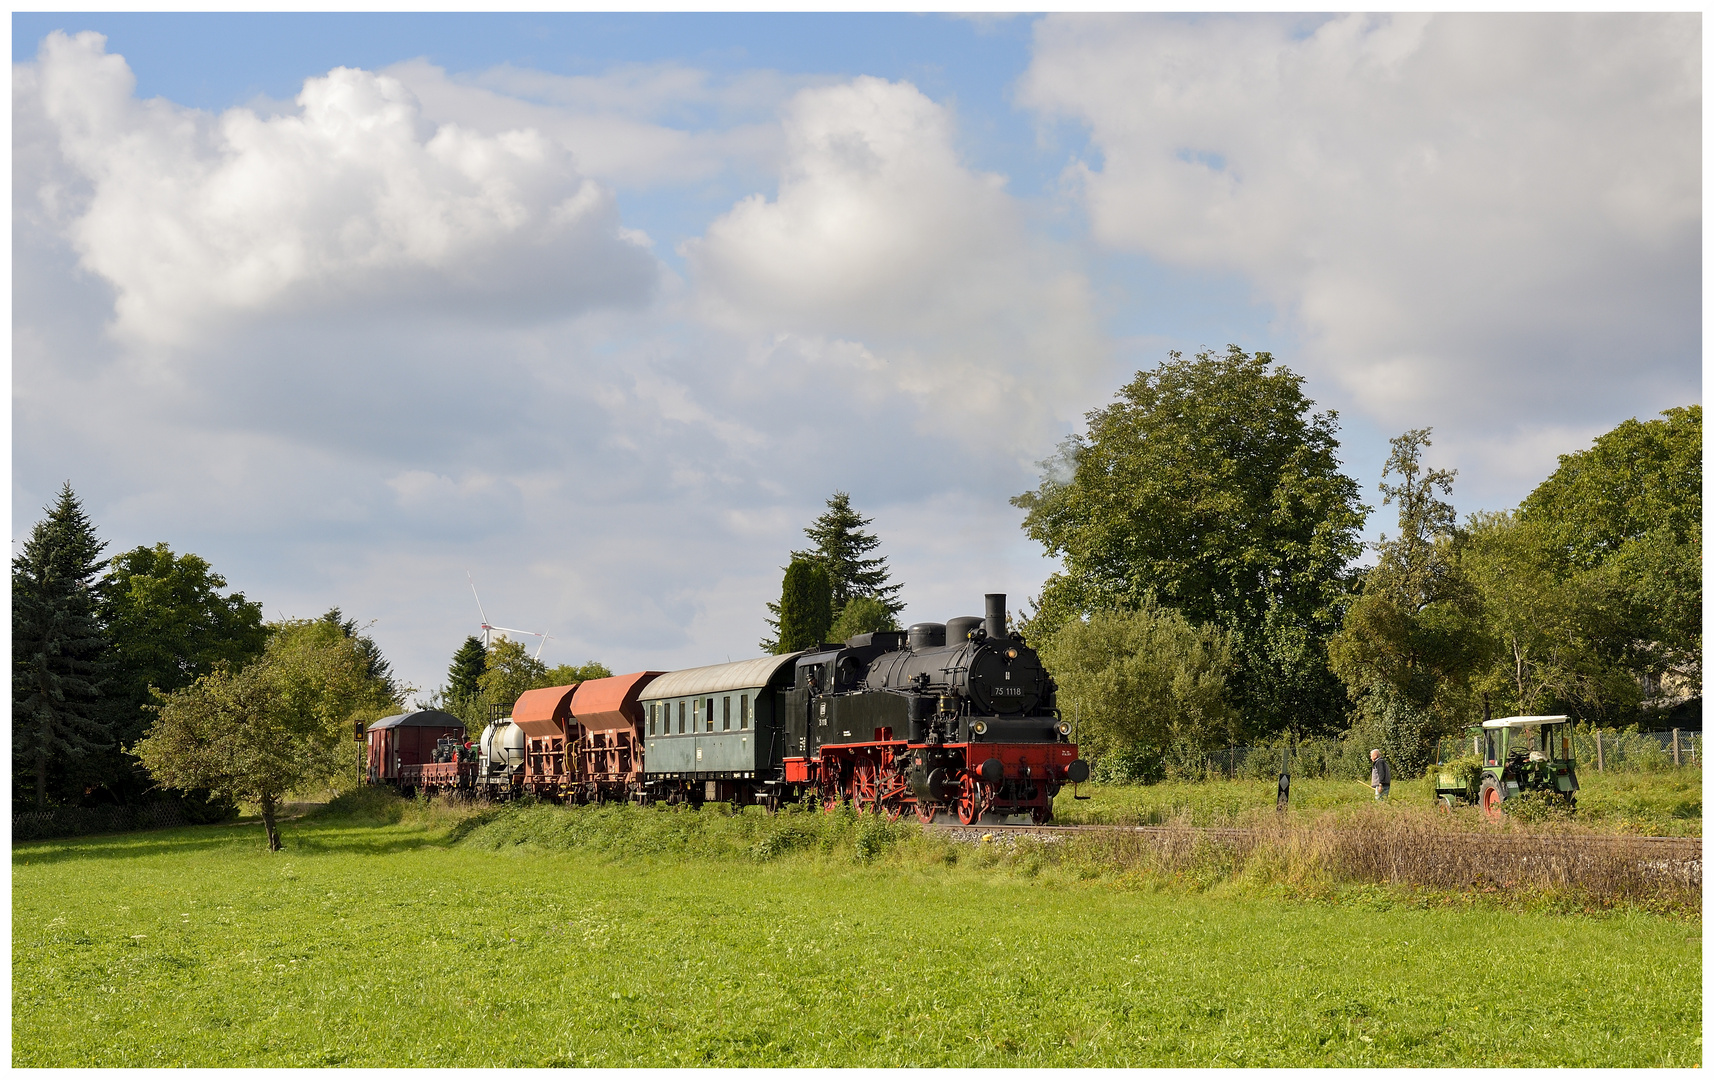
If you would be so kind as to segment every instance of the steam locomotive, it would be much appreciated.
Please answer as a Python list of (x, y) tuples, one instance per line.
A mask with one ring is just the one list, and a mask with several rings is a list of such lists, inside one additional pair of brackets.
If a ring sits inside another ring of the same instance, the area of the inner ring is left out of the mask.
[(772, 811), (789, 802), (815, 801), (829, 812), (846, 803), (896, 819), (907, 812), (928, 823), (947, 811), (968, 825), (990, 816), (1026, 815), (1039, 824), (1052, 819), (1052, 800), (1064, 784), (1085, 781), (1090, 773), (1056, 708), (1054, 682), (1022, 635), (1008, 630), (1004, 594), (988, 594), (984, 619), (971, 616), (866, 634), (801, 652), (671, 672), (645, 671), (528, 692), (485, 726), (477, 746), (464, 747), (462, 723), (432, 709), (379, 721), (369, 729), (370, 780), (406, 790), (463, 791), (498, 800), (524, 794), (561, 801), (761, 804)]

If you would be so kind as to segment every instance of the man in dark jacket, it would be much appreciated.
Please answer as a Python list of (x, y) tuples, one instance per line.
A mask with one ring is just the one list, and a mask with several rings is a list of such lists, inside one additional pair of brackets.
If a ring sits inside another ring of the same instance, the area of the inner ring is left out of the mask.
[(1375, 800), (1386, 798), (1390, 790), (1391, 775), (1389, 765), (1383, 757), (1380, 749), (1371, 749), (1370, 755), (1372, 763), (1372, 769), (1370, 785), (1375, 791)]

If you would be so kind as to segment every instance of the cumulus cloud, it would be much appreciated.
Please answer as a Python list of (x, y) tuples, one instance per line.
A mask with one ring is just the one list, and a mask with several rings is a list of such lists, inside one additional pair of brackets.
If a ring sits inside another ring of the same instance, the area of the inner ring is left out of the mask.
[(606, 183), (632, 188), (682, 185), (712, 178), (734, 169), (747, 173), (775, 167), (779, 152), (780, 130), (773, 113), (806, 79), (789, 79), (767, 72), (752, 72), (719, 82), (703, 71), (674, 64), (623, 66), (597, 76), (563, 76), (503, 64), (476, 74), (452, 74), (420, 58), (389, 66), (384, 73), (401, 81), (421, 103), (425, 115), (476, 130), (495, 130), (497, 126), (533, 129), (548, 134), (575, 151), (581, 171)]
[(60, 216), (83, 268), (110, 282), (115, 292), (115, 330), (127, 340), (179, 344), (222, 316), (393, 299), (431, 308), (466, 302), (472, 312), (568, 314), (600, 304), (638, 303), (652, 289), (656, 264), (634, 235), (622, 230), (612, 192), (580, 174), (568, 149), (527, 127), (485, 135), (455, 123), (428, 123), (415, 99), (397, 78), (344, 67), (305, 81), (296, 114), (263, 116), (241, 107), (214, 116), (160, 99), (137, 101), (134, 77), (122, 56), (107, 53), (102, 35), (53, 33), (42, 42), (36, 62), (14, 67), (15, 109), (37, 138), (20, 149), (41, 148), (43, 127), (51, 131), (57, 167), (34, 165), (43, 213)]
[(784, 113), (785, 151), (776, 196), (751, 195), (709, 225), (704, 237), (683, 244), (704, 318), (741, 333), (768, 336), (770, 350), (884, 372), (887, 390), (937, 402), (940, 422), (1012, 420), (1025, 452), (1036, 453), (1032, 438), (1082, 396), (1104, 356), (1086, 279), (1066, 253), (1039, 237), (1000, 175), (972, 170), (958, 156), (954, 115), (910, 85), (866, 77), (835, 86), (806, 89), (795, 96)]
[(1067, 173), (1083, 197), (1096, 241), (1177, 267), (1243, 275), (1301, 329), (1305, 351), (1293, 366), (1335, 378), (1345, 397), (1384, 424), (1483, 427), (1614, 420), (1696, 396), (1700, 325), (1700, 27), (1691, 16), (1348, 16), (1322, 20), (1235, 18), (1049, 18), (1038, 25), (1033, 63), (1020, 86), (1020, 100), (1044, 114), (1086, 124), (1095, 153)]

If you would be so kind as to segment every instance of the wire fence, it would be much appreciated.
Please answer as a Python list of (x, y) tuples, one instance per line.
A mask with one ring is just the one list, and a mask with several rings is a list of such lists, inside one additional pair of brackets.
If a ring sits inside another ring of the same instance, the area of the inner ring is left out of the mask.
[[(1183, 755), (1163, 768), (1169, 777), (1182, 780), (1233, 779), (1275, 779), (1282, 770), (1300, 778), (1366, 780), (1371, 774), (1370, 744), (1349, 738), (1328, 737), (1304, 739), (1288, 745), (1282, 741), (1232, 746)], [(1661, 772), (1677, 769), (1701, 769), (1704, 733), (1687, 729), (1640, 731), (1634, 726), (1621, 728), (1574, 724), (1574, 744), (1578, 769), (1627, 773)], [(1141, 779), (1142, 765), (1122, 753), (1094, 763), (1096, 781), (1131, 782)], [(1450, 737), (1441, 741), (1440, 752), (1444, 760), (1472, 752), (1468, 738)]]
[(159, 802), (133, 806), (55, 807), (42, 810), (14, 810), (12, 817), (12, 837), (14, 842), (106, 833), (177, 827), (191, 824), (177, 802)]

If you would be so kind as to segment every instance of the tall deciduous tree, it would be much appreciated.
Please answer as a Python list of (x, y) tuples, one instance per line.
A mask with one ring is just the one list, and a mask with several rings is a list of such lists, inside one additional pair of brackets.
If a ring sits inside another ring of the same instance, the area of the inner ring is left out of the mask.
[(1425, 763), (1432, 738), (1455, 731), (1469, 720), (1468, 679), (1488, 651), (1476, 594), (1460, 567), (1455, 509), (1440, 496), (1450, 495), (1455, 471), (1425, 467), (1421, 453), (1431, 445), (1430, 429), (1413, 429), (1391, 440), (1392, 450), (1382, 472), (1383, 505), (1397, 505), (1399, 534), (1377, 543), (1378, 563), (1363, 576), (1361, 595), (1349, 606), (1343, 626), (1329, 644), (1330, 664), (1357, 703), (1366, 732), (1383, 745), (1394, 768), (1409, 775)]
[(801, 557), (793, 559), (784, 574), (780, 602), (772, 606), (778, 613), (778, 638), (772, 641), (763, 641), (761, 647), (777, 654), (797, 652), (823, 642), (832, 624), (831, 599), (832, 591), (828, 573), (818, 561)]
[[(132, 745), (153, 721), (151, 689), (171, 691), (186, 687), (224, 662), (237, 668), (260, 654), (267, 638), (260, 604), (247, 600), (241, 592), (223, 593), (228, 582), (196, 554), (176, 555), (164, 542), (124, 552), (111, 560), (106, 581), (104, 611), (115, 652), (115, 678), (111, 693), (114, 734), (120, 747)], [(106, 785), (123, 801), (135, 797), (147, 779), (137, 773), (135, 763), (115, 749), (103, 770)]]
[(275, 624), (262, 656), (236, 672), (224, 663), (183, 690), (159, 695), (158, 718), (133, 750), (150, 774), (163, 784), (184, 789), (203, 788), (230, 799), (256, 803), (261, 809), (270, 851), (282, 848), (276, 817), (281, 801), (292, 791), (330, 778), (341, 765), (341, 747), (349, 743), (352, 715), (398, 704), (387, 697), (390, 687), (372, 674), (372, 657), (336, 623), (324, 619)]
[(1027, 512), (1023, 528), (1063, 562), (1064, 569), (1049, 577), (1028, 628), (1033, 635), (1049, 634), (1067, 621), (1103, 610), (1137, 608), (1149, 594), (1196, 623), (1213, 622), (1234, 632), (1237, 702), (1254, 730), (1338, 725), (1345, 695), (1326, 667), (1325, 643), (1338, 624), (1367, 508), (1359, 503), (1356, 483), (1339, 471), (1336, 412), (1312, 412), (1300, 377), (1261, 354), (1230, 346), (1225, 354), (1202, 353), (1187, 361), (1180, 353), (1123, 387), (1113, 405), (1088, 413), (1088, 433), (1069, 439), (1045, 466), (1040, 487), (1012, 501)]
[(100, 618), (100, 554), (105, 545), (95, 537), (94, 528), (68, 482), (44, 519), (37, 523), (13, 563), (12, 586), (13, 616), (13, 763), (31, 783), (37, 808), (47, 805), (51, 776), (64, 784), (83, 779), (83, 763), (113, 742), (103, 695), (111, 668), (111, 643)]
[(1647, 696), (1679, 696), (1699, 690), (1702, 671), (1702, 408), (1695, 405), (1665, 410), (1657, 420), (1628, 420), (1598, 438), (1588, 450), (1560, 457), (1558, 468), (1519, 506), (1518, 521), (1531, 528), (1548, 556), (1561, 565), (1560, 576), (1579, 581), (1592, 590), (1623, 596), (1625, 618), (1611, 639), (1598, 644), (1609, 659), (1634, 673)]

